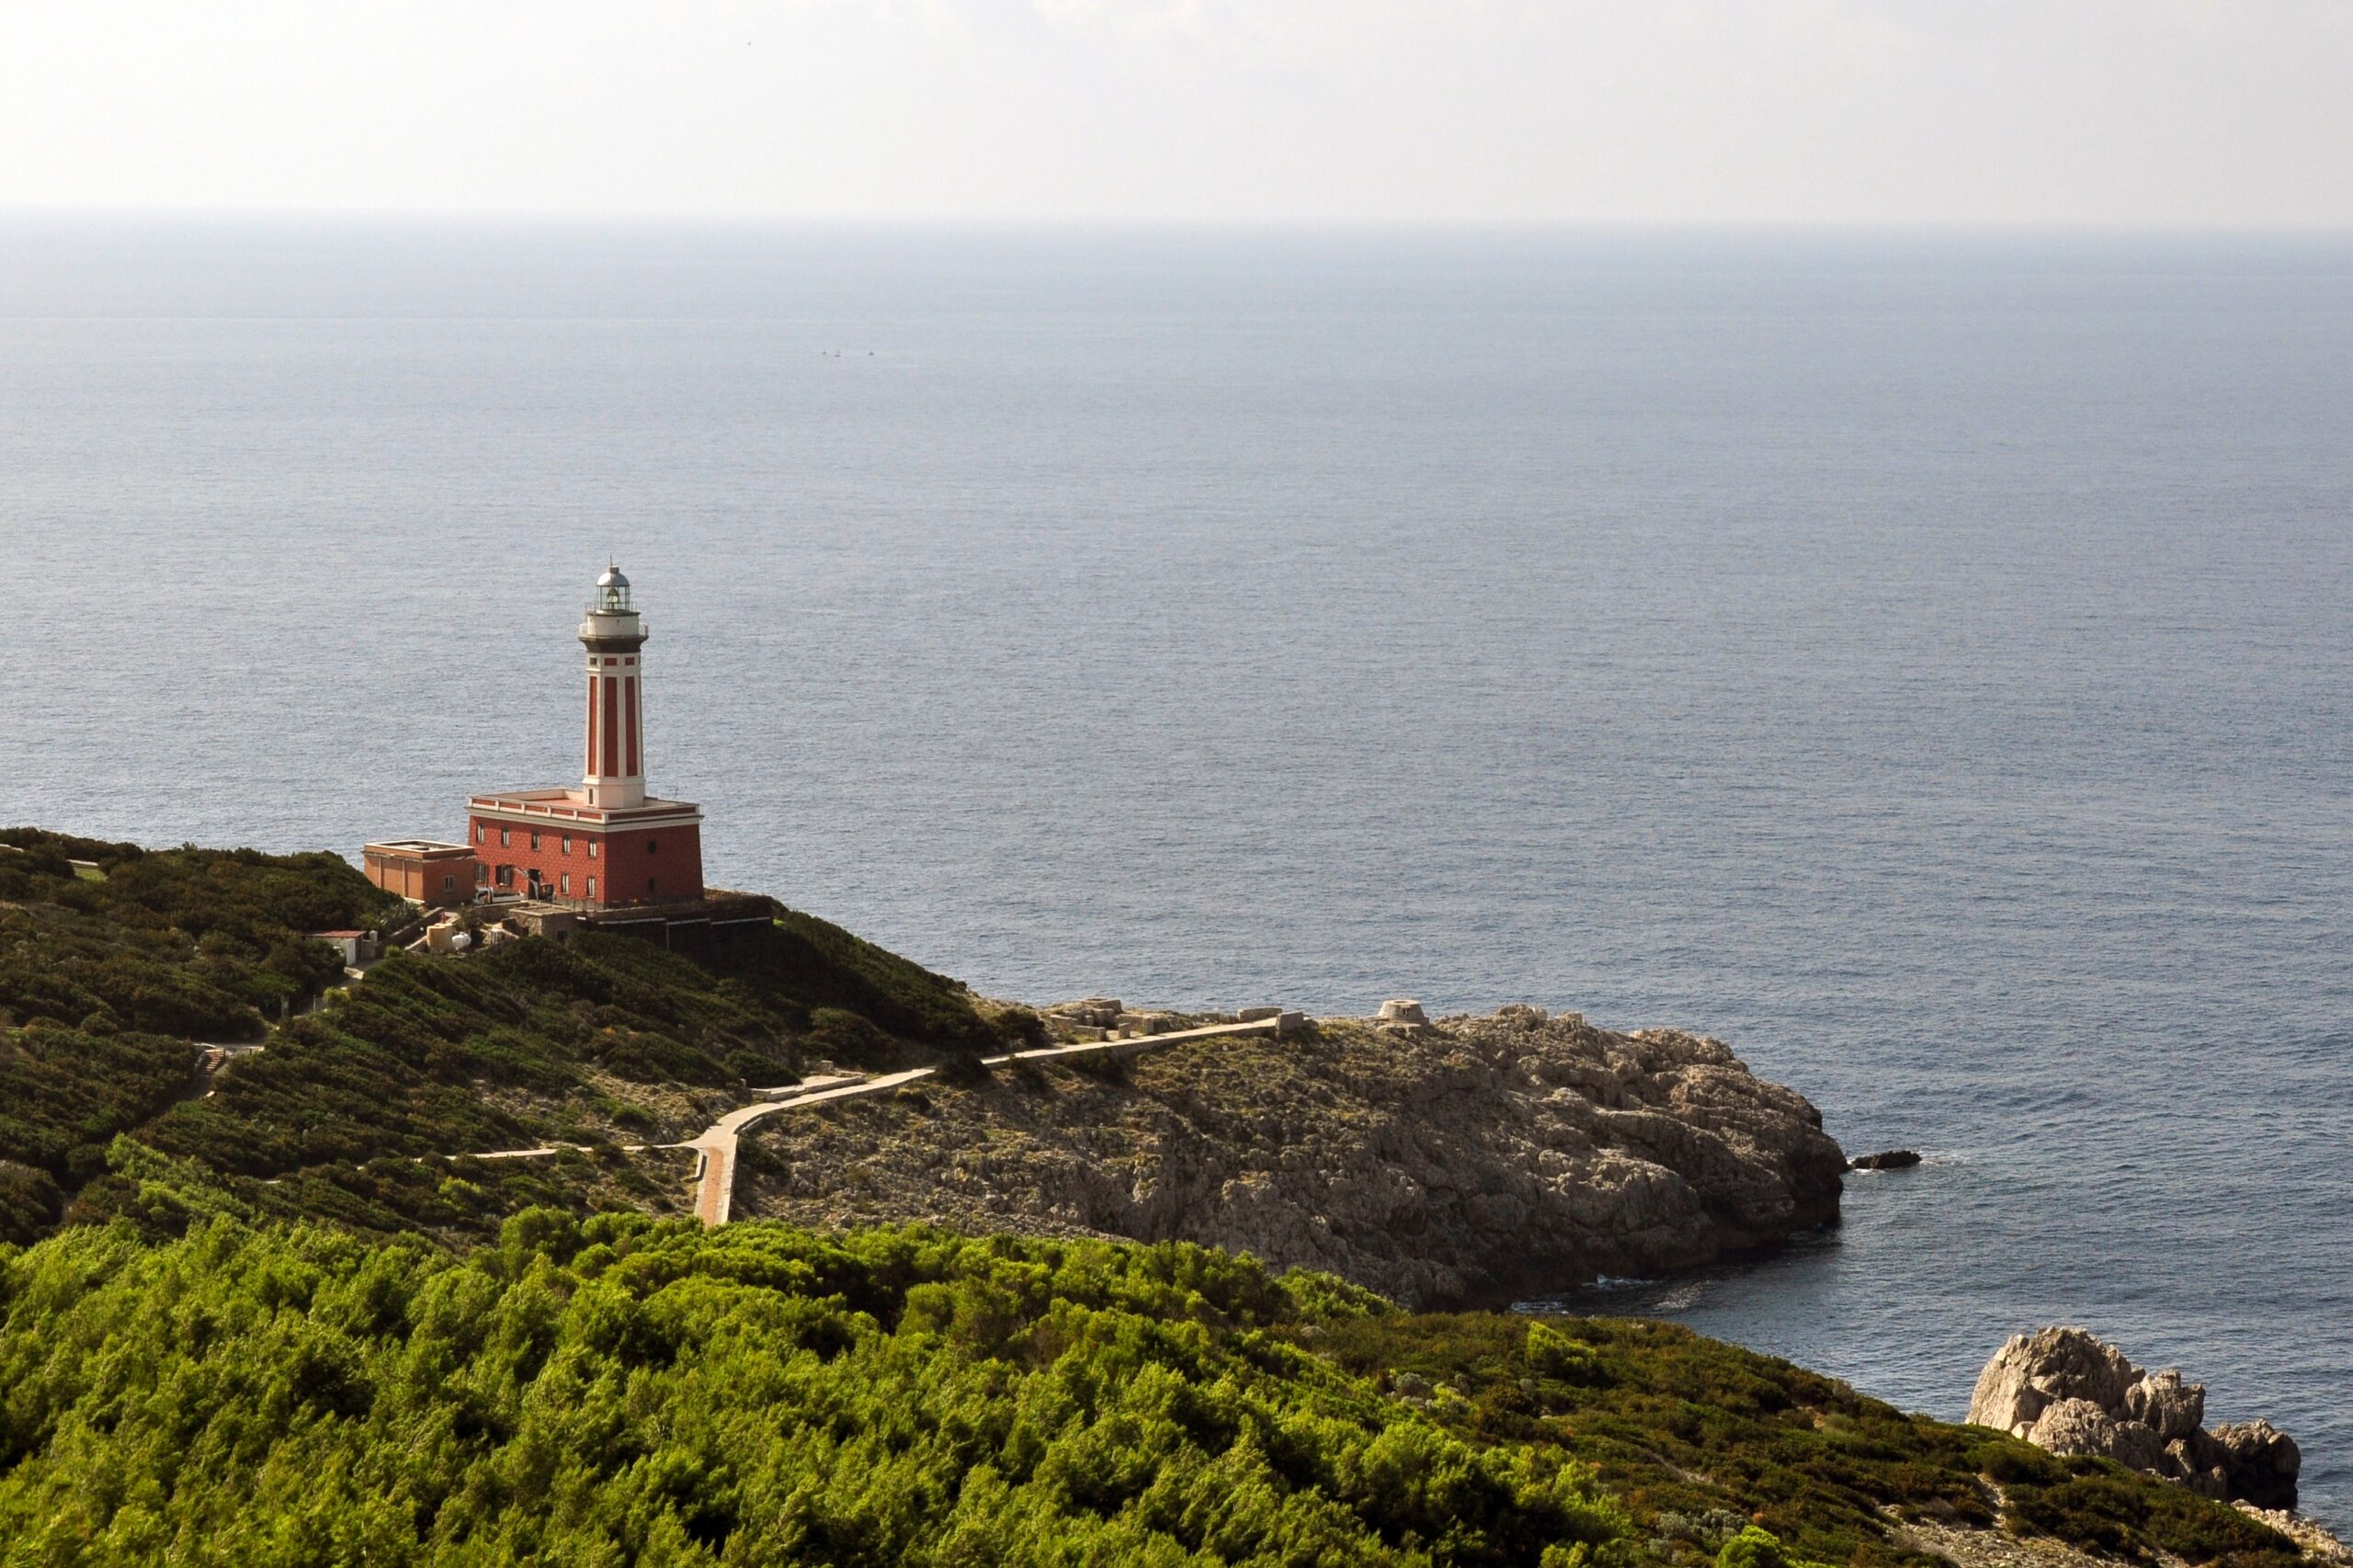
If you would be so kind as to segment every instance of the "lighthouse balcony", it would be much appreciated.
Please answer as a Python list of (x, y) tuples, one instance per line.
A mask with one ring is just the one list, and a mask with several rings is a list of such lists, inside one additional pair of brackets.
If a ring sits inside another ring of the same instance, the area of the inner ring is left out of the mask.
[(469, 799), (469, 814), (497, 819), (642, 826), (701, 821), (700, 806), (694, 802), (649, 796), (634, 806), (610, 807), (589, 804), (578, 789), (553, 788), (499, 791), (473, 796)]

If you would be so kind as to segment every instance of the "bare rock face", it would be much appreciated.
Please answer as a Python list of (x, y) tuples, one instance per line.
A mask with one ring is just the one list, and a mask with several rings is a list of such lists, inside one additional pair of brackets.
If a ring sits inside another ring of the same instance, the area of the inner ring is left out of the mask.
[(2106, 1455), (2111, 1452), (2116, 1441), (2117, 1425), (2097, 1403), (2082, 1398), (2064, 1398), (2047, 1405), (2025, 1432), (2027, 1439), (2050, 1451), (2063, 1454)]
[(1756, 1077), (1722, 1043), (1672, 1030), (1614, 1034), (1576, 1016), (1517, 1006), (1494, 1016), (1394, 1025), (1330, 1020), (1299, 1038), (1219, 1037), (1138, 1057), (1111, 1077), (1067, 1067), (1007, 1069), (972, 1088), (933, 1087), (921, 1112), (875, 1099), (761, 1123), (748, 1140), (735, 1210), (822, 1225), (925, 1219), (970, 1230), (1195, 1241), (1249, 1252), (1272, 1264), (1326, 1269), (1416, 1306), (1504, 1302), (1610, 1274), (1659, 1275), (1772, 1244), (1836, 1219), (1844, 1157), (1804, 1097)]
[(2086, 1401), (2103, 1413), (2123, 1408), (2126, 1391), (2139, 1376), (2120, 1352), (2078, 1327), (2046, 1327), (2034, 1335), (2013, 1335), (1981, 1371), (1966, 1419), (1972, 1424), (1993, 1426), (2025, 1438), (2046, 1408), (2063, 1400)]
[(2293, 1508), (2302, 1457), (2292, 1439), (2265, 1422), (2203, 1430), (2204, 1385), (2184, 1383), (2176, 1369), (2143, 1375), (2116, 1347), (2076, 1327), (2052, 1327), (2008, 1340), (1980, 1373), (1967, 1416), (1970, 1423), (1996, 1427), (2056, 1453), (2102, 1455), (2216, 1499), (2242, 1500), (2266, 1509)]
[(2211, 1436), (2201, 1429), (2183, 1437), (2177, 1438), (2165, 1444), (2166, 1464), (2159, 1473), (2169, 1473), (2195, 1494), (2218, 1501), (2230, 1499), (2230, 1478), (2223, 1462), (2225, 1456)]
[(2222, 1453), (2222, 1466), (2231, 1489), (2230, 1495), (2266, 1509), (2293, 1509), (2296, 1501), (2302, 1453), (2292, 1439), (2263, 1419), (2250, 1424), (2231, 1424), (2215, 1428), (2211, 1436)]
[(2151, 1428), (2162, 1440), (2186, 1439), (2203, 1427), (2205, 1391), (2202, 1385), (2184, 1384), (2177, 1369), (2169, 1369), (2145, 1375), (2125, 1391), (2125, 1409), (2132, 1419)]

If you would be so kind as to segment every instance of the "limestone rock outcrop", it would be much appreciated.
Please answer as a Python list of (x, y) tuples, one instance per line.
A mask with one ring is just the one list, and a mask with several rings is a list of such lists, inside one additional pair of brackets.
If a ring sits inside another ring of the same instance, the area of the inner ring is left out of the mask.
[(2063, 1398), (2045, 1407), (2022, 1436), (2038, 1446), (2055, 1453), (2104, 1455), (2111, 1453), (2117, 1444), (2117, 1425), (2097, 1403), (2084, 1398)]
[(2187, 1439), (2203, 1426), (2205, 1392), (2202, 1385), (2184, 1384), (2177, 1369), (2169, 1369), (2144, 1376), (2125, 1391), (2126, 1411), (2132, 1419), (2150, 1427), (2163, 1440)]
[(2293, 1439), (2264, 1419), (2251, 1423), (2226, 1425), (2214, 1428), (2211, 1436), (2222, 1453), (2222, 1466), (2231, 1487), (2230, 1495), (2266, 1509), (2294, 1509), (2297, 1498), (2297, 1480), (2301, 1468), (2301, 1452)]
[(2013, 1336), (1987, 1363), (1977, 1380), (1968, 1415), (1969, 1422), (1996, 1427), (2023, 1437), (2049, 1405), (2070, 1400), (2086, 1401), (2102, 1413), (2123, 1409), (2126, 1390), (2137, 1380), (2137, 1373), (2120, 1351), (2077, 1327), (2051, 1327), (2030, 1336)]
[(969, 1230), (1203, 1242), (1338, 1274), (1414, 1305), (1500, 1304), (1608, 1275), (1657, 1276), (1771, 1244), (1836, 1219), (1845, 1157), (1802, 1096), (1756, 1077), (1723, 1043), (1668, 1029), (1620, 1034), (1527, 1006), (1418, 1024), (1328, 1020), (1298, 1038), (1219, 1037), (1137, 1056), (1116, 1074), (1010, 1067), (967, 1089), (928, 1086), (925, 1108), (865, 1100), (768, 1123), (747, 1139), (735, 1210), (820, 1224), (927, 1220)]
[(2143, 1374), (2118, 1349), (2078, 1327), (2055, 1326), (2008, 1340), (1980, 1372), (1966, 1420), (2008, 1432), (2055, 1453), (2102, 1455), (2216, 1499), (2242, 1500), (2265, 1509), (2293, 1509), (2302, 1456), (2292, 1439), (2263, 1421), (2204, 1430), (2204, 1385), (2184, 1383), (2177, 1369)]

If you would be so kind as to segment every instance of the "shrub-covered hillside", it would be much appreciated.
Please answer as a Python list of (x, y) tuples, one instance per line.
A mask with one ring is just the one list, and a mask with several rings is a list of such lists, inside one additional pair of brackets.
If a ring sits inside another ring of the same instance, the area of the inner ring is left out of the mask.
[(0, 1534), (9, 1564), (642, 1563), (646, 1564), (1527, 1564), (1529, 1568), (1927, 1564), (1899, 1541), (1900, 1516), (1984, 1525), (1995, 1518), (1987, 1476), (2007, 1484), (2011, 1526), (2139, 1561), (2294, 1568), (2292, 1548), (2235, 1513), (2095, 1460), (2056, 1460), (1997, 1435), (1905, 1416), (1792, 1368), (1659, 1326), (1485, 1315), (1404, 1318), (1344, 1284), (1191, 1246), (966, 1238), (913, 1228), (821, 1236), (763, 1221), (708, 1233), (685, 1222), (528, 1210), (470, 1256), (317, 1227), (259, 1227), (212, 1195), (188, 1194), (200, 1217), (176, 1241), (144, 1240), (129, 1225), (72, 1229), (0, 1265)]
[[(0, 1532), (14, 1563), (344, 1563), (972, 1564), (1113, 1562), (1581, 1563), (1624, 1528), (1581, 1471), (1547, 1448), (1471, 1446), (1267, 1332), (1301, 1316), (1301, 1297), (1247, 1262), (1194, 1248), (989, 1242), (897, 1230), (827, 1239), (762, 1223), (715, 1233), (612, 1215), (586, 1222), (534, 1210), (468, 1260), (317, 1230), (259, 1231), (222, 1219), (159, 1246), (119, 1228), (69, 1231), (6, 1265), (0, 1352)], [(1304, 1280), (1307, 1293), (1348, 1301), (1346, 1288)]]
[[(230, 1041), (256, 1040), (283, 1006), (301, 1002), (339, 979), (342, 966), (332, 949), (307, 938), (312, 931), (380, 926), (406, 909), (332, 854), (268, 857), (254, 851), (142, 850), (138, 846), (74, 838), (30, 829), (0, 830), (0, 1024), (48, 1019), (58, 1024)], [(73, 861), (95, 863), (85, 876)]]
[(266, 857), (252, 852), (160, 851), (17, 829), (0, 831), (0, 1240), (22, 1239), (54, 1221), (66, 1195), (103, 1169), (108, 1140), (151, 1119), (189, 1090), (197, 1056), (189, 1042), (258, 1040), (281, 1008), (304, 1002), (341, 976), (341, 959), (308, 931), (373, 925), (399, 907), (334, 856)]
[[(699, 961), (633, 938), (586, 934), (566, 942), (522, 940), (460, 956), (391, 955), (347, 992), (338, 956), (307, 931), (403, 923), (408, 912), (337, 858), (193, 850), (155, 851), (11, 829), (0, 852), (0, 1239), (26, 1239), (55, 1222), (77, 1192), (84, 1218), (120, 1211), (132, 1198), (126, 1176), (106, 1175), (106, 1147), (117, 1133), (222, 1174), (290, 1186), (271, 1199), (377, 1229), (475, 1226), (515, 1205), (475, 1201), (482, 1181), (451, 1189), (415, 1157), (561, 1142), (665, 1142), (698, 1129), (749, 1085), (790, 1082), (804, 1057), (881, 1065), (903, 1054), (975, 1054), (998, 1038), (962, 987), (814, 918), (786, 910)], [(267, 1041), (210, 1081), (196, 1078), (193, 1041)], [(527, 1199), (558, 1197), (536, 1171), (499, 1170), (487, 1180)], [(271, 1028), (283, 1005), (297, 1016)]]
[(1970, 1530), (1999, 1526), (2129, 1562), (2293, 1568), (2302, 1554), (2292, 1541), (2228, 1507), (2098, 1458), (2061, 1458), (1995, 1432), (1904, 1415), (1834, 1380), (1664, 1324), (1620, 1319), (1549, 1320), (1482, 1313), (1412, 1316), (1389, 1312), (1307, 1326), (1294, 1334), (1346, 1369), (1423, 1400), (1436, 1421), (1469, 1441), (1555, 1443), (1592, 1469), (1639, 1527), (1653, 1555), (1693, 1565), (1729, 1555), (1723, 1568), (1770, 1568), (1734, 1545), (1742, 1530), (1759, 1526), (1781, 1542), (1776, 1557), (1871, 1568), (1936, 1561), (1905, 1539), (1907, 1522)]

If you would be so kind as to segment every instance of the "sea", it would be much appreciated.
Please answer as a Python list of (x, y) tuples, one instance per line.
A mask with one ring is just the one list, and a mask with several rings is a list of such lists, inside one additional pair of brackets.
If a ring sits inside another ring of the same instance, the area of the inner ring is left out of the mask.
[(2208, 1386), (2211, 1419), (2271, 1418), (2302, 1442), (2308, 1507), (2353, 1521), (2353, 239), (2240, 235), (689, 226), (17, 215), (0, 221), (0, 819), (115, 838), (343, 852), (376, 837), (458, 836), (470, 791), (571, 781), (578, 769), (576, 614), (608, 560), (629, 574), (649, 623), (647, 721), (654, 787), (703, 804), (710, 880), (776, 894), (999, 996), (1364, 1013), (1396, 996), (1444, 1012), (1520, 1002), (1710, 1033), (1813, 1100), (1847, 1150), (1919, 1149), (1919, 1169), (1849, 1177), (1843, 1225), (1760, 1264), (1562, 1292), (1575, 1310), (1662, 1315), (1841, 1377), (1904, 1408), (1959, 1418), (1979, 1366), (2010, 1334), (2074, 1322)]

